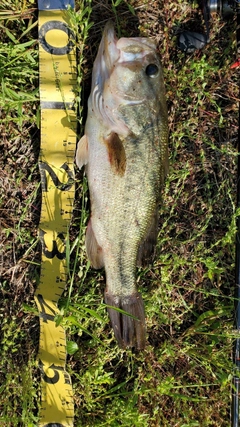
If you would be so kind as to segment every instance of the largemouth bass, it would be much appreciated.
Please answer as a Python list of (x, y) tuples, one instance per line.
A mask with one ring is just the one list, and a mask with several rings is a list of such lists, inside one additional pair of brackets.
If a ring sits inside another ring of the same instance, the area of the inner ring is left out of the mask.
[(85, 164), (89, 187), (91, 206), (91, 215), (86, 234), (86, 246), (87, 254), (94, 269), (105, 267), (106, 279), (105, 301), (107, 305), (112, 306), (108, 310), (116, 338), (121, 348), (132, 347), (143, 350), (145, 343), (145, 318), (143, 300), (136, 288), (136, 266), (142, 264), (148, 257), (156, 240), (158, 217), (157, 213), (161, 187), (168, 168), (168, 126), (163, 75), (155, 43), (149, 38), (116, 38), (112, 22), (107, 22), (93, 68), (91, 93), (88, 102), (88, 113), (84, 135), (79, 142), (76, 155), (76, 163), (80, 169)]

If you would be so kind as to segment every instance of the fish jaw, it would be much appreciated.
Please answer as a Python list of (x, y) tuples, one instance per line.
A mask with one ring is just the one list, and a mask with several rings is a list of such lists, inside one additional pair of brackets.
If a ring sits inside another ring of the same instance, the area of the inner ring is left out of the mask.
[(101, 93), (103, 92), (104, 84), (109, 77), (114, 62), (119, 58), (120, 52), (117, 47), (117, 43), (118, 39), (116, 37), (113, 24), (111, 21), (108, 21), (104, 29), (102, 38), (99, 46), (98, 51), (96, 58), (94, 62), (92, 74), (92, 88), (98, 86)]
[(110, 132), (108, 133), (115, 132), (125, 136), (130, 132), (125, 123), (117, 118), (113, 111), (110, 111), (109, 106), (105, 102), (104, 91), (109, 80), (114, 65), (120, 57), (120, 52), (116, 45), (118, 40), (116, 37), (112, 21), (108, 21), (104, 29), (103, 34), (95, 61), (94, 62), (92, 76), (92, 90), (88, 102), (88, 110), (93, 112), (94, 116), (103, 123)]

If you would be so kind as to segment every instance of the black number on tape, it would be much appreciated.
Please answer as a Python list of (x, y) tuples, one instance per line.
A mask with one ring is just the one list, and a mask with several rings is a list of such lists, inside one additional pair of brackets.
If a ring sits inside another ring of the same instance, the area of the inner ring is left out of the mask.
[(53, 364), (49, 366), (49, 370), (50, 369), (54, 371), (54, 375), (50, 377), (48, 376), (47, 375), (44, 370), (44, 365), (42, 361), (40, 359), (39, 364), (39, 366), (42, 374), (42, 378), (46, 383), (51, 384), (56, 384), (59, 380), (60, 376), (59, 371), (61, 371), (62, 372), (64, 376), (65, 384), (71, 384), (70, 377), (68, 373), (64, 370), (64, 367)]
[(63, 368), (62, 367), (58, 367), (53, 364), (50, 367), (48, 367), (54, 371), (54, 376), (52, 377), (48, 377), (45, 372), (43, 373), (42, 377), (45, 382), (49, 384), (55, 384), (59, 381), (60, 375), (58, 371), (58, 370), (62, 370), (63, 372)]
[[(53, 321), (54, 321), (55, 316), (56, 314), (53, 308), (47, 304), (42, 295), (41, 294), (37, 294), (36, 297), (41, 308), (40, 315), (40, 316), (43, 320), (44, 323), (48, 323), (48, 320)], [(50, 311), (53, 314), (48, 314), (46, 311), (46, 309)]]
[(49, 423), (47, 424), (46, 424), (42, 427), (63, 427), (65, 426), (59, 423)]
[[(74, 46), (74, 34), (72, 30), (63, 22), (54, 20), (46, 22), (42, 25), (39, 31), (39, 40), (41, 45), (45, 51), (51, 54), (56, 55), (65, 55), (70, 53)], [(46, 41), (46, 35), (50, 30), (60, 30), (66, 33), (68, 37), (68, 42), (66, 46), (60, 47), (53, 46)]]
[(58, 233), (57, 236), (62, 242), (64, 246), (64, 251), (62, 252), (61, 253), (58, 249), (56, 240), (53, 240), (52, 243), (52, 251), (48, 250), (44, 239), (44, 235), (47, 233), (43, 230), (41, 229), (39, 230), (39, 234), (42, 244), (43, 252), (46, 257), (50, 259), (53, 259), (55, 255), (59, 260), (64, 260), (62, 259), (66, 258), (65, 245), (65, 238), (63, 234), (64, 233)]
[(55, 172), (52, 169), (46, 162), (41, 162), (40, 160), (39, 164), (39, 167), (41, 175), (42, 185), (42, 189), (45, 193), (46, 192), (48, 191), (47, 186), (47, 179), (46, 172), (48, 172), (52, 179), (54, 184), (58, 189), (62, 191), (66, 191), (70, 190), (74, 182), (74, 179), (73, 174), (69, 167), (67, 163), (65, 163), (59, 168), (62, 169), (67, 173), (68, 179), (67, 183), (62, 183), (59, 179)]

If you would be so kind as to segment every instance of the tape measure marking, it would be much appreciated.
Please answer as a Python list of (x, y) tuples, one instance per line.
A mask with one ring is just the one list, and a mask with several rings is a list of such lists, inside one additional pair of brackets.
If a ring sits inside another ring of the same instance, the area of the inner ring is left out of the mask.
[(66, 107), (73, 110), (73, 104), (69, 103), (58, 102), (44, 101), (41, 104), (42, 108), (45, 109), (64, 109), (64, 111)]
[(66, 341), (65, 332), (61, 325), (56, 325), (55, 318), (59, 312), (57, 304), (66, 284), (68, 269), (66, 257), (66, 242), (73, 208), (74, 194), (74, 157), (76, 142), (76, 114), (73, 108), (75, 95), (76, 77), (76, 60), (73, 31), (69, 29), (66, 8), (68, 1), (64, 2), (64, 8), (61, 1), (55, 0), (39, 0), (39, 58), (40, 80), (41, 120), (41, 146), (39, 164), (42, 188), (42, 205), (39, 229), (39, 235), (42, 245), (42, 258), (40, 282), (35, 294), (35, 300), (39, 311), (40, 325), (39, 354), (39, 365), (41, 373), (42, 390), (39, 427), (62, 427), (73, 426), (74, 409), (72, 388), (70, 375), (65, 371), (66, 355)]
[[(39, 33), (39, 41), (44, 50), (49, 53), (53, 55), (64, 55), (69, 54), (72, 50), (74, 46), (74, 34), (64, 22), (56, 21), (47, 21), (46, 23), (41, 26)], [(53, 30), (58, 30), (62, 31), (66, 34), (68, 38), (68, 42), (65, 46), (61, 47), (55, 47), (47, 42), (46, 37), (47, 33)]]

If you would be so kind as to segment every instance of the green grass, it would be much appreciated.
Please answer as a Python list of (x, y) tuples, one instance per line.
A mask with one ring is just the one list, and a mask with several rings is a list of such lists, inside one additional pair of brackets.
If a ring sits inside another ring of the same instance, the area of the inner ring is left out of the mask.
[[(67, 370), (71, 373), (74, 391), (75, 413), (75, 427), (90, 427), (97, 426), (224, 427), (229, 425), (232, 364), (234, 285), (236, 174), (236, 149), (238, 118), (238, 71), (229, 69), (236, 56), (235, 22), (222, 20), (216, 16), (211, 19), (211, 40), (203, 51), (187, 56), (177, 50), (176, 35), (179, 28), (201, 29), (203, 23), (200, 9), (186, 1), (97, 1), (76, 2), (80, 11), (71, 14), (72, 26), (77, 34), (79, 92), (76, 100), (80, 105), (80, 135), (86, 116), (86, 104), (90, 88), (91, 70), (105, 21), (110, 18), (115, 21), (117, 32), (125, 36), (152, 36), (158, 41), (164, 69), (169, 115), (170, 139), (170, 169), (163, 194), (163, 202), (160, 208), (160, 223), (156, 259), (148, 268), (137, 270), (137, 282), (145, 303), (148, 339), (146, 349), (140, 353), (120, 350), (116, 344), (103, 301), (105, 281), (103, 271), (96, 271), (91, 268), (85, 254), (84, 236), (89, 214), (89, 204), (86, 179), (80, 171), (76, 173), (76, 197), (74, 214), (69, 234), (68, 257), (70, 271), (68, 285), (60, 301), (61, 315), (56, 319), (66, 327), (68, 346)], [(37, 236), (41, 202), (40, 180), (37, 163), (40, 144), (39, 121), (37, 19), (36, 2), (19, 0), (10, 6), (6, 0), (0, 4), (0, 72), (1, 86), (0, 99), (1, 157), (0, 180), (2, 188), (0, 199), (1, 250), (0, 267), (1, 282), (0, 289), (2, 303), (0, 309), (1, 336), (0, 389), (0, 426), (7, 427), (37, 426), (40, 393), (37, 363), (39, 325), (33, 296), (39, 279), (41, 251)]]

